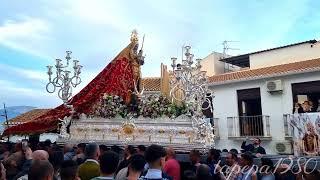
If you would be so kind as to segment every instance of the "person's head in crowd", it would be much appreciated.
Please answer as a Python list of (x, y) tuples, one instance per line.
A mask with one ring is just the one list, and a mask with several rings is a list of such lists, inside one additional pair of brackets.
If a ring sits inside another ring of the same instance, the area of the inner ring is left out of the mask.
[(250, 152), (246, 152), (240, 155), (239, 164), (241, 167), (249, 166), (249, 167), (253, 165), (253, 156)]
[(45, 160), (36, 160), (34, 161), (33, 161), (28, 173), (28, 179), (31, 180), (52, 180), (53, 178), (54, 170), (52, 166), (49, 161)]
[(238, 158), (236, 153), (235, 155), (235, 153), (230, 151), (227, 155), (226, 158), (226, 164), (229, 166), (231, 166), (235, 164), (236, 162), (237, 164)]
[(226, 149), (223, 149), (222, 151), (223, 153), (227, 153), (230, 152)]
[(102, 176), (108, 176), (113, 177), (115, 172), (116, 172), (119, 162), (119, 155), (116, 153), (112, 151), (108, 151), (106, 152), (100, 156), (100, 171)]
[(195, 165), (199, 163), (200, 163), (200, 152), (199, 151), (194, 149), (195, 150), (191, 150), (189, 156), (190, 160), (193, 165)]
[(186, 170), (186, 172), (185, 170), (183, 174), (184, 178), (182, 179), (187, 180), (197, 180), (197, 178), (195, 172), (191, 170)]
[(50, 139), (46, 139), (44, 142), (44, 151), (45, 149), (48, 153), (51, 146), (51, 144), (52, 144)]
[(44, 146), (48, 146), (47, 147), (51, 146), (52, 143), (50, 139), (46, 139), (44, 142)]
[(238, 154), (238, 150), (236, 149), (230, 149), (229, 153), (230, 152), (232, 152), (236, 154), (237, 155)]
[(90, 159), (99, 160), (100, 152), (100, 150), (98, 144), (94, 143), (88, 143), (90, 144), (86, 145), (85, 150), (85, 155), (87, 159)]
[(120, 154), (120, 153), (122, 150), (119, 146), (115, 145), (114, 144), (111, 148), (111, 151), (115, 152), (119, 154)]
[(210, 149), (209, 151), (208, 158), (209, 162), (217, 163), (220, 159), (221, 154), (220, 150), (214, 149)]
[(166, 157), (167, 161), (169, 159), (175, 159), (176, 155), (174, 149), (172, 147), (168, 147), (167, 149), (166, 147)]
[(305, 112), (309, 112), (311, 108), (310, 107), (310, 102), (308, 101), (304, 101), (303, 105), (303, 109)]
[(274, 165), (271, 159), (269, 158), (261, 158), (261, 172), (266, 172), (267, 174), (273, 172), (274, 170)]
[(146, 161), (143, 155), (139, 154), (134, 154), (130, 159), (130, 161), (128, 167), (129, 174), (128, 175), (128, 179), (135, 179), (139, 177), (143, 171), (146, 163)]
[(210, 172), (210, 168), (209, 166), (205, 164), (201, 164), (197, 169), (196, 174), (197, 179), (200, 180), (211, 180), (212, 178), (212, 176)]
[(261, 142), (261, 139), (256, 137), (257, 138), (253, 138), (253, 144), (256, 146), (260, 146)]
[(38, 142), (37, 149), (38, 150), (43, 150), (44, 148), (44, 142)]
[(0, 163), (0, 180), (6, 180), (6, 170), (1, 161)]
[(77, 145), (76, 152), (78, 154), (84, 154), (86, 145), (85, 143), (81, 143)]
[(3, 154), (5, 152), (10, 151), (9, 147), (9, 143), (1, 143), (0, 146), (0, 154)]
[(136, 152), (135, 148), (131, 145), (127, 145), (125, 148), (125, 157), (129, 159), (132, 155), (136, 153)]
[(59, 169), (60, 171), (61, 163), (62, 163), (64, 159), (64, 155), (62, 150), (58, 151), (53, 151), (49, 156), (49, 161), (52, 165), (54, 169), (54, 174), (57, 175), (58, 175)]
[(19, 141), (14, 145), (14, 152), (18, 152), (23, 151), (22, 148), (22, 143), (23, 142)]
[(73, 149), (73, 145), (71, 144), (66, 143), (64, 146), (64, 154), (69, 153), (67, 152), (71, 152), (75, 149)]
[(103, 145), (99, 145), (100, 153), (103, 154), (109, 150), (109, 148), (105, 145), (101, 144)]
[(68, 161), (63, 161), (61, 165), (60, 174), (61, 180), (80, 180), (80, 179), (77, 174), (78, 169), (78, 165), (75, 161), (71, 160), (66, 160)]
[(9, 148), (10, 144), (8, 143), (1, 143), (0, 150), (0, 160), (3, 160), (4, 161), (9, 157), (10, 153), (10, 146)]
[(153, 144), (146, 149), (145, 156), (145, 158), (150, 167), (150, 168), (155, 169), (162, 169), (163, 165), (164, 167), (165, 161), (166, 152), (165, 150), (162, 146)]
[(145, 154), (146, 148), (144, 145), (138, 145), (137, 149), (137, 153), (143, 155)]
[(43, 150), (37, 150), (33, 152), (32, 155), (32, 159), (36, 161), (37, 160), (49, 160), (49, 155), (47, 151)]

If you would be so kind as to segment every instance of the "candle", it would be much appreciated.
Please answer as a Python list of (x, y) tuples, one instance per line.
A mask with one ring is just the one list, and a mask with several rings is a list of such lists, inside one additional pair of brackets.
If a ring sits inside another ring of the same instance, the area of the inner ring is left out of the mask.
[(172, 66), (173, 64), (175, 67), (176, 63), (177, 58), (173, 57), (171, 58), (172, 62)]
[(63, 60), (59, 59), (56, 59), (56, 67), (59, 68), (62, 66), (61, 61)]
[(68, 60), (72, 58), (70, 56), (72, 52), (70, 51), (66, 51), (67, 55), (66, 56), (67, 61)]
[(48, 74), (51, 75), (52, 73), (52, 66), (47, 65), (49, 66), (47, 66), (48, 70)]
[(74, 64), (74, 67), (77, 67), (78, 66), (78, 62), (80, 61), (76, 60), (73, 60)]

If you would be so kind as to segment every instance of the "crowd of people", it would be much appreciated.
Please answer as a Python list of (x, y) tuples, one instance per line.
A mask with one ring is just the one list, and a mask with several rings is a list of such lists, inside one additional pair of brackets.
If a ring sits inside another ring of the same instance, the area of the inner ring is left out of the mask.
[[(153, 144), (147, 147), (142, 145), (135, 147), (131, 145), (125, 146), (124, 151), (118, 146), (108, 146), (91, 143), (86, 144), (82, 143), (76, 145), (66, 144), (62, 147), (49, 141), (42, 142), (37, 144), (31, 143), (25, 145), (20, 142), (15, 144), (7, 143), (2, 143), (0, 147), (0, 156), (1, 160), (0, 169), (0, 180), (87, 180), (103, 180), (107, 179), (124, 180), (190, 180), (212, 180), (216, 179), (229, 180), (255, 180), (259, 179), (263, 180), (286, 179), (290, 178), (294, 179), (298, 177), (279, 173), (279, 171), (274, 171), (274, 164), (270, 159), (262, 157), (260, 166), (254, 166), (253, 160), (255, 156), (265, 154), (265, 150), (260, 146), (261, 140), (257, 138), (248, 146), (245, 142), (242, 146), (243, 152), (238, 153), (237, 149), (223, 150), (211, 149), (207, 152), (201, 152), (197, 150), (193, 150), (189, 152), (189, 162), (185, 162), (179, 161), (176, 157), (176, 151), (171, 147), (166, 148), (159, 145)], [(267, 169), (258, 172), (254, 170), (260, 167)], [(224, 160), (221, 162), (222, 156)]]

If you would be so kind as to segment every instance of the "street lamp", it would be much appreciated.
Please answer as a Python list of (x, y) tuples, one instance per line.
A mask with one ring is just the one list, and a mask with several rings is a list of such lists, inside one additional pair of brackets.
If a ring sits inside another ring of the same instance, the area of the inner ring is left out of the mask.
[(54, 67), (55, 67), (56, 72), (54, 77), (52, 77), (53, 73), (53, 66), (48, 65), (47, 68), (48, 69), (47, 73), (49, 77), (49, 81), (46, 86), (46, 89), (48, 93), (52, 93), (56, 92), (57, 89), (58, 93), (58, 96), (63, 102), (66, 106), (69, 99), (72, 95), (72, 88), (74, 88), (78, 86), (81, 82), (80, 73), (81, 75), (81, 70), (83, 66), (79, 65), (79, 61), (77, 60), (73, 60), (73, 68), (72, 66), (73, 71), (69, 70), (69, 63), (71, 59), (71, 56), (72, 52), (70, 51), (66, 51), (66, 65), (63, 64), (61, 59), (56, 59), (56, 63)]

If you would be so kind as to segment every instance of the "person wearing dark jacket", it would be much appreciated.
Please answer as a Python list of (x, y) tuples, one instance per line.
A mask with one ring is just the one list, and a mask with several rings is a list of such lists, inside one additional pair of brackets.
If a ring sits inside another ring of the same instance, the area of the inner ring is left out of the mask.
[(248, 141), (243, 141), (242, 146), (241, 144), (241, 148), (245, 151), (243, 152), (250, 152), (256, 154), (266, 154), (266, 153), (265, 149), (261, 146), (261, 140), (259, 138), (255, 138), (254, 137), (253, 142), (254, 143), (246, 145), (246, 142)]

